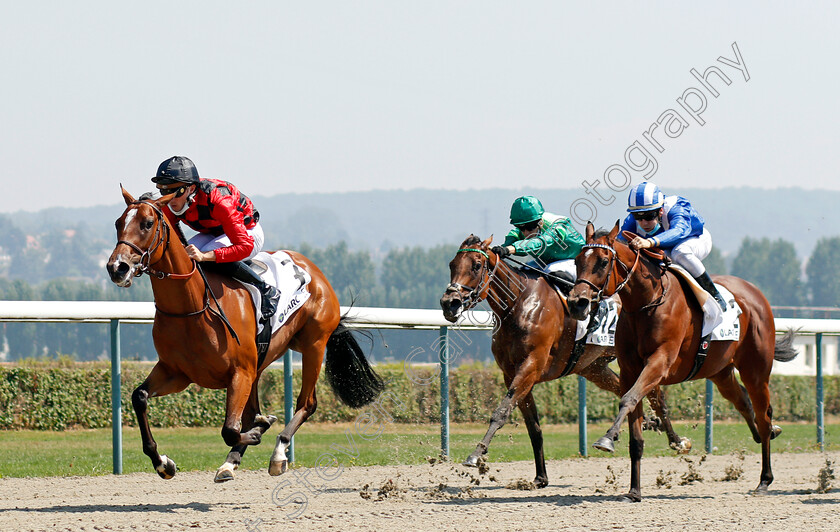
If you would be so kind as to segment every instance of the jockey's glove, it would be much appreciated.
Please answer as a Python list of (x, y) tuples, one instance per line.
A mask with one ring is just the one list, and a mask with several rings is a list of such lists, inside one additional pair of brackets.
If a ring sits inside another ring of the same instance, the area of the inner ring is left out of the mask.
[(504, 258), (510, 255), (509, 249), (506, 246), (499, 245), (491, 247), (491, 251), (494, 253), (500, 258)]

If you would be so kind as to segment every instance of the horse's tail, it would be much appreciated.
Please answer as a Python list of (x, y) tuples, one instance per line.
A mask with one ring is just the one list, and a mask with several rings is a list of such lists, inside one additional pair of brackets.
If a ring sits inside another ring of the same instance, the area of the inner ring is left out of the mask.
[(775, 343), (774, 360), (782, 362), (787, 362), (793, 360), (798, 354), (798, 353), (793, 346), (793, 342), (796, 332), (794, 329), (790, 329), (780, 337)]
[(382, 378), (374, 372), (367, 360), (352, 331), (345, 324), (344, 316), (327, 341), (325, 371), (327, 379), (331, 387), (341, 401), (350, 407), (359, 408), (374, 401), (385, 388)]

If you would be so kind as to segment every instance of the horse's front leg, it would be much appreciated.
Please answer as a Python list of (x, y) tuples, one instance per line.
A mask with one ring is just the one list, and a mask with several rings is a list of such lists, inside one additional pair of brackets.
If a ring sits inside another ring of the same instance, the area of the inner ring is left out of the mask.
[(641, 476), (641, 463), (644, 447), (644, 442), (642, 429), (643, 419), (643, 406), (640, 401), (636, 407), (631, 410), (628, 417), (630, 428), (630, 433), (629, 452), (631, 460), (631, 474), (630, 491), (626, 494), (622, 496), (622, 500), (630, 502), (641, 502), (641, 496), (640, 482)]
[(536, 475), (533, 483), (538, 488), (542, 488), (548, 485), (548, 479), (543, 450), (543, 438), (539, 420), (539, 415), (537, 410), (532, 392), (529, 392), (519, 404), (520, 411), (522, 412), (534, 453), (536, 471)]
[(645, 365), (641, 373), (633, 381), (633, 377), (627, 369), (622, 368), (620, 377), (621, 389), (629, 389), (622, 397), (619, 404), (619, 410), (616, 420), (604, 436), (598, 439), (593, 445), (596, 449), (608, 452), (614, 452), (614, 446), (613, 442), (617, 440), (621, 425), (630, 412), (634, 410), (643, 398), (651, 392), (659, 384), (666, 373), (667, 363), (667, 350), (660, 348), (646, 360)]
[(143, 452), (151, 459), (153, 467), (162, 479), (170, 479), (175, 475), (177, 468), (176, 463), (165, 455), (159, 455), (157, 451), (157, 445), (152, 435), (147, 415), (148, 407), (148, 399), (152, 397), (158, 397), (181, 391), (190, 384), (190, 380), (184, 375), (171, 369), (159, 362), (154, 367), (145, 381), (135, 389), (132, 395), (132, 404), (137, 418), (143, 446)]
[[(258, 394), (258, 378), (254, 381), (248, 401), (242, 415), (244, 433), (250, 439), (261, 440), (261, 436), (267, 431), (277, 418), (272, 415), (265, 416), (260, 414)], [(224, 464), (218, 469), (214, 479), (215, 482), (224, 482), (234, 479), (234, 471), (238, 468), (241, 463), (242, 457), (249, 446), (241, 443), (232, 447), (228, 455)]]
[(463, 464), (472, 467), (477, 467), (480, 460), (487, 452), (490, 442), (497, 431), (506, 424), (512, 411), (531, 391), (536, 380), (536, 373), (533, 362), (526, 360), (518, 369), (512, 381), (508, 384), (508, 378), (505, 379), (509, 389), (507, 393), (491, 416), (488, 429), (483, 439), (478, 443), (476, 448)]
[(261, 434), (259, 431), (241, 432), (242, 424), (242, 416), (251, 395), (251, 391), (256, 385), (256, 376), (253, 371), (242, 369), (236, 369), (227, 390), (225, 422), (221, 432), (225, 443), (231, 447), (242, 445), (256, 445), (260, 443)]

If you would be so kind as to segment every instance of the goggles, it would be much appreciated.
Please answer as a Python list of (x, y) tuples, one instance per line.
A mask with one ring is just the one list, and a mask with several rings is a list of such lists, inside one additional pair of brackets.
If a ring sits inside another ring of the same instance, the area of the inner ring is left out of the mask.
[(650, 211), (636, 212), (632, 213), (633, 218), (638, 221), (650, 221), (656, 219), (659, 215), (658, 209)]
[(515, 227), (521, 230), (530, 231), (534, 229), (539, 225), (540, 219), (538, 219), (531, 222), (529, 222), (522, 224), (516, 224)]
[(176, 198), (183, 196), (187, 189), (189, 185), (181, 185), (181, 186), (169, 188), (160, 188), (158, 189), (161, 195), (164, 196), (174, 193)]

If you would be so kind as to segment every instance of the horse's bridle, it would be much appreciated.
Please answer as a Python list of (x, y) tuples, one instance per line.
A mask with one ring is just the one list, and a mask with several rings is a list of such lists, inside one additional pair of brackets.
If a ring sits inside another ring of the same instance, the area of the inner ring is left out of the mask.
[[(620, 283), (609, 297), (620, 292), (626, 286), (639, 262), (641, 252), (634, 249), (635, 259), (632, 267), (628, 268), (618, 257), (617, 251), (612, 247), (605, 244), (586, 244), (580, 249), (595, 248), (608, 250), (611, 254), (608, 273), (604, 283), (600, 288), (593, 283), (585, 279), (579, 278), (574, 284), (584, 283), (597, 291), (595, 302), (599, 303), (603, 299), (604, 293), (610, 281), (611, 275), (614, 270), (613, 263), (617, 263), (623, 268), (626, 273), (624, 281)], [(637, 312), (658, 306), (662, 304), (667, 293), (667, 289), (664, 284), (660, 278), (661, 288), (660, 296), (656, 299), (634, 311), (624, 310), (629, 313)]]
[[(183, 280), (191, 278), (197, 270), (200, 274), (204, 283), (204, 306), (200, 310), (182, 314), (175, 314), (164, 311), (155, 304), (156, 311), (167, 316), (182, 318), (200, 315), (208, 311), (218, 316), (229, 330), (233, 338), (239, 343), (239, 338), (226, 316), (216, 296), (213, 292), (204, 274), (203, 270), (198, 267), (198, 262), (192, 259), (193, 269), (188, 273), (179, 273), (165, 272), (154, 269), (150, 266), (160, 261), (151, 262), (151, 257), (162, 244), (164, 253), (169, 246), (171, 233), (169, 224), (165, 220), (163, 212), (149, 200), (137, 200), (128, 205), (138, 205), (145, 204), (152, 208), (157, 217), (157, 224), (151, 245), (145, 250), (134, 244), (125, 240), (118, 240), (117, 244), (124, 244), (141, 255), (140, 264), (135, 274), (137, 278), (144, 273), (159, 279), (172, 279)], [(211, 298), (215, 302), (217, 309), (213, 308), (210, 303)]]
[(164, 216), (161, 210), (150, 201), (147, 200), (133, 201), (130, 205), (138, 205), (145, 204), (152, 208), (158, 218), (152, 243), (145, 251), (134, 243), (124, 240), (118, 240), (117, 244), (123, 244), (129, 247), (140, 255), (139, 266), (133, 276), (138, 277), (145, 273), (159, 279), (171, 278), (176, 279), (189, 279), (195, 272), (198, 264), (193, 260), (193, 269), (190, 273), (184, 274), (180, 274), (168, 272), (164, 272), (153, 269), (151, 265), (157, 263), (151, 263), (151, 257), (162, 244), (164, 250), (169, 246), (170, 234), (169, 226), (164, 220)]
[(608, 297), (620, 292), (627, 284), (639, 261), (640, 254), (636, 252), (636, 257), (633, 266), (629, 269), (618, 257), (617, 251), (612, 247), (605, 244), (586, 244), (580, 249), (605, 249), (609, 251), (611, 255), (606, 278), (603, 284), (600, 288), (592, 282), (582, 278), (576, 280), (575, 285), (580, 284), (585, 284), (597, 291), (595, 302), (600, 303), (604, 296), (604, 292), (609, 284), (614, 270), (614, 264), (616, 263), (622, 266), (626, 274), (625, 278)]
[[(446, 291), (456, 291), (461, 295), (464, 306), (462, 310), (467, 311), (476, 306), (487, 294), (481, 295), (481, 289), (489, 286), (495, 276), (497, 270), (501, 261), (498, 257), (495, 265), (491, 271), (489, 267), (490, 258), (488, 254), (483, 250), (475, 248), (460, 248), (457, 253), (475, 252), (484, 256), (487, 260), (483, 262), (480, 275), (479, 281), (476, 286), (472, 287), (466, 286), (458, 283), (452, 282), (447, 286)], [(484, 275), (488, 277), (484, 281)]]

